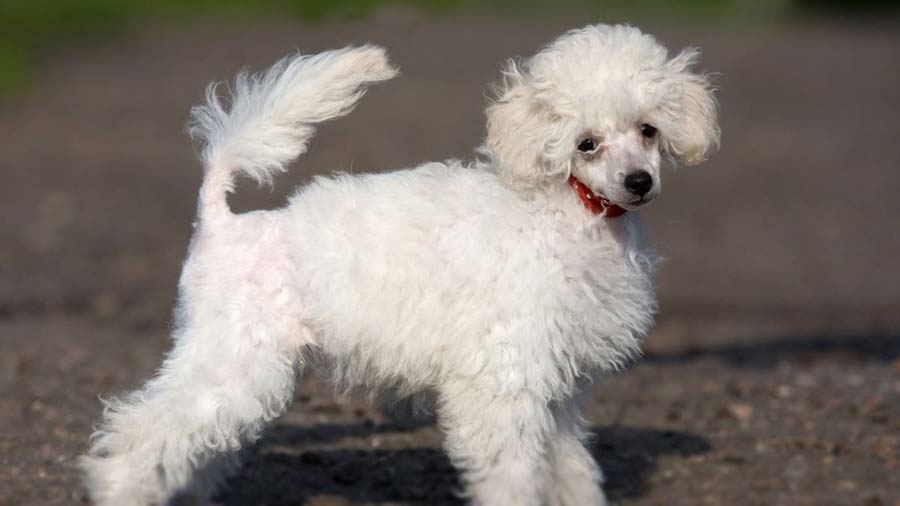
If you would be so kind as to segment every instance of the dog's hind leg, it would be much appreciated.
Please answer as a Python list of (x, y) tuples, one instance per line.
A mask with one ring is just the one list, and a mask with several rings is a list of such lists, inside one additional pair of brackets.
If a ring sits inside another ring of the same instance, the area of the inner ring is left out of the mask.
[[(236, 222), (235, 231), (259, 236), (252, 242), (233, 235), (215, 238), (215, 243), (205, 245), (203, 236), (196, 239), (183, 276), (175, 345), (156, 376), (141, 389), (121, 399), (108, 402), (103, 422), (93, 437), (89, 454), (80, 460), (90, 497), (99, 505), (135, 505), (164, 504), (178, 492), (210, 493), (221, 478), (220, 469), (235, 467), (228, 454), (257, 439), (265, 423), (282, 413), (291, 402), (302, 351), (313, 339), (299, 321), (299, 303), (276, 226), (266, 228), (266, 219), (241, 226)], [(230, 263), (230, 269), (216, 262)]]
[[(82, 458), (81, 465), (89, 493), (96, 504), (121, 505), (165, 504), (174, 494), (197, 487), (209, 491), (220, 476), (199, 476), (201, 482), (194, 482), (198, 470), (214, 467), (216, 475), (220, 473), (221, 454), (236, 451), (245, 443), (257, 439), (265, 422), (279, 415), (291, 401), (294, 384), (294, 367), (283, 353), (262, 346), (254, 350), (234, 350), (231, 363), (226, 366), (196, 359), (190, 355), (212, 350), (176, 349), (166, 361), (160, 374), (140, 390), (125, 397), (107, 403), (103, 424), (93, 436), (89, 455)], [(228, 353), (213, 352), (221, 358)], [(183, 336), (188, 341), (196, 336)]]

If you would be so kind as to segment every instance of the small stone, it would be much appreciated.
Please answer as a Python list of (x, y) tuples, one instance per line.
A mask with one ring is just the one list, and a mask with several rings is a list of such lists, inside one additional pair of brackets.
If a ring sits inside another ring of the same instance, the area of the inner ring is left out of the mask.
[(840, 480), (838, 483), (838, 487), (843, 490), (848, 491), (853, 491), (857, 490), (858, 486), (854, 481), (848, 480)]
[(744, 403), (731, 403), (728, 408), (729, 413), (737, 419), (743, 421), (749, 419), (753, 414), (753, 408), (751, 405)]

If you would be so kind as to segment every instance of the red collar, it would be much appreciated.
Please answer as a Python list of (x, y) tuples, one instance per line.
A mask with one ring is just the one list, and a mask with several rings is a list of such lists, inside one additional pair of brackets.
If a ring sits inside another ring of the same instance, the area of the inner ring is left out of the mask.
[(607, 218), (614, 218), (624, 214), (628, 211), (604, 198), (598, 196), (589, 188), (573, 175), (568, 178), (568, 184), (573, 188), (584, 205), (592, 214), (598, 215), (602, 215)]

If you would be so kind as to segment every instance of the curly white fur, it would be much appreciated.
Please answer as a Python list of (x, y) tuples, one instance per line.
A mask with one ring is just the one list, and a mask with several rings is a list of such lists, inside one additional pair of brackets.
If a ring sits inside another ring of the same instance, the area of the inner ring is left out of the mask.
[[(236, 465), (234, 450), (258, 438), (265, 423), (283, 412), (291, 400), (303, 356), (325, 357), (341, 387), (390, 388), (404, 395), (431, 393), (452, 461), (463, 471), (469, 497), (478, 505), (604, 505), (600, 471), (582, 443), (584, 432), (577, 401), (595, 375), (620, 368), (639, 352), (639, 339), (649, 330), (656, 305), (650, 279), (654, 257), (639, 246), (636, 214), (610, 220), (589, 214), (564, 180), (573, 173), (598, 193), (632, 210), (656, 194), (637, 202), (622, 188), (624, 176), (637, 168), (651, 173), (658, 194), (660, 159), (695, 163), (716, 143), (715, 104), (706, 78), (688, 71), (697, 53), (687, 52), (667, 61), (665, 49), (634, 28), (598, 25), (570, 32), (521, 65), (509, 64), (497, 101), (488, 110), (489, 130), (481, 161), (469, 167), (453, 160), (385, 174), (322, 176), (300, 190), (282, 210), (233, 215), (224, 199), (239, 172), (265, 183), (305, 149), (315, 123), (349, 113), (368, 85), (395, 75), (381, 48), (365, 46), (285, 59), (261, 76), (239, 76), (227, 110), (211, 87), (206, 104), (194, 109), (192, 131), (204, 144), (205, 177), (200, 192), (197, 227), (181, 277), (173, 348), (155, 378), (135, 393), (110, 401), (81, 466), (93, 502), (104, 505), (163, 504), (180, 491), (206, 498)], [(660, 131), (657, 139), (640, 138), (635, 129), (651, 121)], [(586, 134), (601, 145), (588, 155), (575, 149)]]

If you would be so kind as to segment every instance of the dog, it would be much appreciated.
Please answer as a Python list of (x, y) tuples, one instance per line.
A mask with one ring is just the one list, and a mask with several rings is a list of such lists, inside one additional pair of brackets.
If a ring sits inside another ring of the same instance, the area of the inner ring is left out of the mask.
[(191, 134), (200, 141), (205, 169), (194, 232), (180, 279), (172, 348), (155, 377), (134, 393), (109, 401), (80, 465), (91, 500), (102, 506), (164, 504), (180, 493), (207, 499), (238, 465), (236, 451), (259, 438), (265, 426), (289, 407), (299, 374), (312, 359), (325, 361), (340, 388), (387, 389), (401, 396), (431, 397), (448, 456), (461, 472), (467, 498), (476, 505), (604, 505), (601, 471), (584, 444), (586, 433), (580, 407), (593, 380), (623, 367), (639, 353), (640, 341), (651, 327), (657, 305), (651, 281), (656, 256), (642, 242), (637, 211), (661, 193), (661, 166), (698, 164), (718, 145), (717, 105), (709, 78), (692, 70), (699, 52), (690, 48), (670, 58), (662, 44), (632, 26), (595, 25), (569, 31), (527, 60), (508, 61), (487, 113), (487, 138), (472, 162), (446, 161), (388, 173), (317, 177), (277, 210), (232, 214), (226, 200), (238, 175), (266, 184), (304, 151), (317, 123), (350, 113), (368, 86), (397, 75), (381, 47), (368, 45), (286, 58), (259, 75), (239, 74), (225, 106), (213, 84), (203, 104), (192, 109)]

